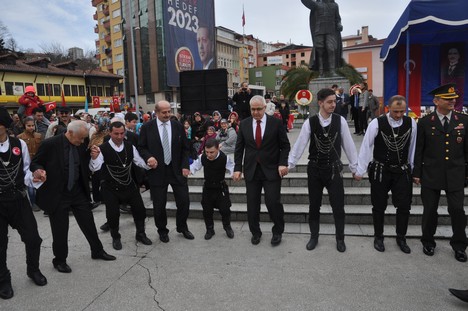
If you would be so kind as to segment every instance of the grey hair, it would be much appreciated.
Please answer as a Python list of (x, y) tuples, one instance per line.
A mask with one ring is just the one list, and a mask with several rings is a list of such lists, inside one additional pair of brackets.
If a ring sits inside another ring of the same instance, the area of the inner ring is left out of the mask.
[(84, 129), (84, 130), (88, 131), (87, 123), (85, 121), (81, 120), (74, 120), (69, 123), (67, 127), (67, 132), (69, 132), (78, 133), (79, 131)]
[(264, 97), (259, 95), (256, 95), (252, 97), (250, 101), (250, 105), (251, 107), (253, 103), (259, 102), (263, 104), (263, 106), (266, 106), (266, 103)]

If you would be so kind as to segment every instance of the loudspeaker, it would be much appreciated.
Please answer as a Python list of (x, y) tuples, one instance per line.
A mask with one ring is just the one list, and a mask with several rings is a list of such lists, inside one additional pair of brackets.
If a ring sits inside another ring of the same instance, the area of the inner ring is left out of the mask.
[(213, 69), (211, 70), (206, 70), (186, 71), (180, 72), (180, 89), (181, 111), (183, 115), (191, 115), (196, 112), (199, 112), (203, 114), (211, 114), (216, 110), (220, 111), (223, 116), (227, 114), (228, 108), (227, 69)]

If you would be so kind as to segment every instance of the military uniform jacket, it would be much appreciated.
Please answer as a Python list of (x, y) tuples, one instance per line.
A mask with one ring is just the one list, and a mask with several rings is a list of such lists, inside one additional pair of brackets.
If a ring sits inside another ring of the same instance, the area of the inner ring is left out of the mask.
[(468, 144), (467, 140), (468, 116), (453, 111), (450, 121), (448, 131), (444, 132), (443, 126), (439, 118), (435, 112), (419, 120), (418, 125), (417, 139), (414, 163), (413, 177), (420, 178), (422, 186), (434, 189), (450, 191), (461, 190), (464, 186), (467, 175), (466, 170), (468, 159)]

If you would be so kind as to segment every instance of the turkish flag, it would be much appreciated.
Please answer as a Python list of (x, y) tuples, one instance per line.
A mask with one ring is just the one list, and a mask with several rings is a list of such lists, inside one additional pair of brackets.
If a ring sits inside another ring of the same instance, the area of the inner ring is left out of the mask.
[(44, 104), (46, 111), (47, 112), (51, 111), (52, 110), (56, 109), (57, 106), (55, 101), (53, 102), (49, 102)]
[(62, 103), (62, 107), (65, 107), (66, 105), (65, 97), (63, 89), (62, 89), (61, 93)]
[(419, 44), (412, 44), (410, 47), (410, 53), (409, 60), (406, 62), (406, 45), (400, 46), (398, 53), (398, 94), (406, 96), (406, 70), (409, 69), (409, 89), (407, 101), (409, 107), (417, 116), (421, 116), (421, 97), (422, 63), (422, 46)]
[(93, 96), (92, 99), (93, 104), (93, 108), (100, 108), (100, 100), (98, 96)]
[(119, 112), (121, 111), (120, 108), (120, 100), (118, 96), (113, 96), (112, 103), (113, 109), (111, 109), (115, 112)]

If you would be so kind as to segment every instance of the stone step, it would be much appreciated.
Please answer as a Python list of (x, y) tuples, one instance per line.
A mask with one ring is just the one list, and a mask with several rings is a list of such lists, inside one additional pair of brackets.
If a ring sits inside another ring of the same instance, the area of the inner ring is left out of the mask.
[[(372, 224), (372, 205), (345, 205), (346, 221), (347, 224)], [(289, 223), (308, 223), (309, 204), (284, 204), (285, 217), (285, 221)], [(231, 217), (233, 221), (247, 221), (246, 203), (233, 203), (231, 207)], [(422, 220), (423, 207), (419, 205), (414, 205), (411, 210), (409, 223), (413, 225), (420, 225)], [(331, 206), (326, 204), (321, 207), (321, 223), (334, 223), (333, 215)], [(201, 219), (203, 218), (201, 202), (197, 201), (191, 201), (190, 210), (190, 218)], [(439, 215), (438, 223), (441, 225), (450, 225), (450, 218), (446, 206), (441, 206), (438, 211)], [(386, 211), (385, 223), (391, 225), (395, 225), (396, 210), (393, 206), (389, 206)], [(176, 210), (175, 202), (171, 201), (167, 203), (167, 212), (169, 216), (175, 216)], [(261, 204), (261, 221), (269, 221), (269, 216), (265, 205)], [(144, 197), (145, 206), (147, 210), (147, 214), (152, 215), (152, 203), (148, 197)], [(220, 219), (219, 213), (215, 213), (215, 219)], [(465, 209), (468, 214), (468, 207)]]
[[(359, 205), (357, 206), (371, 205), (370, 188), (364, 187), (347, 187), (345, 190), (345, 198), (344, 196), (345, 205)], [(281, 190), (283, 204), (307, 204), (309, 203), (307, 187), (283, 187)], [(246, 187), (230, 187), (230, 196), (232, 203), (246, 203)], [(200, 186), (189, 186), (190, 202), (201, 202), (202, 187)], [(422, 202), (420, 193), (421, 189), (418, 185), (413, 188), (413, 205), (422, 205)], [(330, 204), (326, 188), (323, 193), (322, 204)], [(441, 206), (446, 206), (447, 202), (445, 194), (442, 192), (439, 204)], [(168, 201), (174, 201), (174, 197), (171, 190), (169, 190), (168, 197)], [(468, 205), (467, 190), (465, 190), (465, 199), (464, 206)], [(391, 205), (391, 196), (389, 196), (389, 205)], [(149, 198), (149, 193), (145, 195)]]
[[(282, 187), (306, 187), (307, 189), (308, 184), (307, 173), (292, 172), (283, 178), (282, 183)], [(351, 173), (347, 172), (343, 174), (343, 181), (344, 187), (371, 187), (367, 178), (365, 178), (361, 181), (355, 181), (353, 178)], [(189, 186), (203, 186), (204, 182), (203, 173), (198, 171), (195, 175), (189, 176), (188, 181)], [(245, 179), (238, 182), (234, 182), (229, 176), (226, 176), (226, 182), (229, 187), (245, 187)]]

